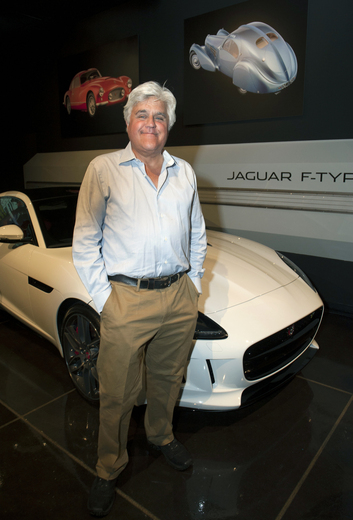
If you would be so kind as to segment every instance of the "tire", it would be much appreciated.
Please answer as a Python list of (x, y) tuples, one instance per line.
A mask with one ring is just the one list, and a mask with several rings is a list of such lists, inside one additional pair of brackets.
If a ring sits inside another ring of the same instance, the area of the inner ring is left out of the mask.
[(71, 105), (70, 98), (68, 97), (66, 97), (66, 103), (65, 103), (68, 115), (72, 114), (71, 113)]
[(78, 303), (71, 307), (65, 314), (60, 334), (64, 357), (70, 376), (74, 385), (80, 394), (90, 403), (99, 401), (99, 387), (97, 370), (96, 365), (99, 349), (100, 337), (100, 320), (98, 314), (86, 304)]
[(96, 111), (96, 104), (94, 94), (91, 92), (89, 92), (87, 96), (86, 104), (87, 106), (87, 111), (90, 117), (92, 117), (95, 115)]
[(190, 63), (195, 70), (199, 70), (201, 67), (201, 65), (199, 59), (197, 55), (194, 51), (191, 51), (190, 56), (189, 54), (189, 59)]

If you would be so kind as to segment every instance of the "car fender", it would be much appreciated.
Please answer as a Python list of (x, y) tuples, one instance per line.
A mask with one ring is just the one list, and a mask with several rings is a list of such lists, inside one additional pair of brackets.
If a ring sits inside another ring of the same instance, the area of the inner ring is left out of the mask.
[(130, 79), (130, 77), (123, 75), (125, 76), (120, 76), (117, 78), (115, 79), (117, 79), (123, 83), (124, 88), (127, 88), (127, 84)]
[(96, 101), (97, 101), (100, 87), (96, 86), (90, 86), (86, 91), (85, 95), (85, 99), (86, 101), (88, 96), (91, 92), (93, 94)]
[(229, 36), (230, 33), (224, 29), (221, 29), (217, 32), (217, 36)]
[(92, 300), (79, 277), (72, 261), (71, 248), (45, 249), (35, 248), (33, 252), (29, 266), (28, 272), (29, 280), (29, 291), (31, 306), (36, 309), (37, 319), (35, 328), (50, 341), (56, 345), (61, 353), (61, 346), (57, 324), (57, 315), (56, 311), (65, 300), (76, 300), (90, 305)]
[(46, 249), (34, 248), (29, 268), (29, 275), (41, 283), (53, 288), (62, 294), (62, 299), (73, 298), (79, 299), (86, 303), (92, 299), (89, 295), (80, 278), (74, 266), (72, 258), (72, 252), (70, 247), (62, 248)]
[(265, 93), (270, 92), (264, 83), (260, 79), (258, 76), (258, 72), (254, 71), (250, 64), (247, 62), (241, 62), (234, 68), (233, 73), (233, 84), (238, 87), (246, 91), (254, 93), (258, 93), (262, 94)]
[(201, 67), (206, 70), (208, 71), (215, 72), (216, 68), (214, 63), (210, 57), (208, 55), (204, 46), (201, 46), (197, 44), (193, 44), (190, 49), (190, 53), (195, 52), (200, 62)]

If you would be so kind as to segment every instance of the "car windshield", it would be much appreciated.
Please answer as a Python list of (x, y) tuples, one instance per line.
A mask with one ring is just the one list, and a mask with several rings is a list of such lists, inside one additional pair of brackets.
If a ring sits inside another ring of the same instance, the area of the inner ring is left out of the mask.
[(45, 243), (48, 248), (68, 247), (72, 245), (73, 231), (74, 227), (78, 192), (78, 188), (70, 189), (62, 196), (53, 196), (36, 200), (32, 200), (42, 232)]
[(23, 235), (21, 242), (28, 243), (37, 244), (36, 238), (34, 233), (33, 228), (28, 210), (24, 202), (19, 198), (12, 196), (4, 196), (0, 198), (0, 227), (11, 225), (15, 225), (21, 228)]
[(87, 81), (90, 80), (101, 77), (101, 76), (98, 70), (90, 70), (81, 75), (80, 79), (81, 83), (81, 85)]

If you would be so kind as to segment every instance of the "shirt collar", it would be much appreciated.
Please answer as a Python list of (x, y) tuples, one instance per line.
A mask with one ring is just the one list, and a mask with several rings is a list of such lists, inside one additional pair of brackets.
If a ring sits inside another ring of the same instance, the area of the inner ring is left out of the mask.
[[(119, 165), (130, 162), (131, 161), (136, 161), (138, 160), (133, 152), (131, 145), (131, 142), (129, 142), (125, 149), (122, 152), (120, 159)], [(173, 157), (165, 150), (164, 149), (163, 154), (164, 164), (166, 168), (176, 165), (177, 163), (174, 157)]]

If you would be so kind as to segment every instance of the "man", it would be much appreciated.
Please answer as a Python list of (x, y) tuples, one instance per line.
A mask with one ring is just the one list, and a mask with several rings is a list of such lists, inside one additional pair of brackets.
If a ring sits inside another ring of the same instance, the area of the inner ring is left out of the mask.
[(172, 427), (172, 416), (191, 346), (197, 318), (197, 307), (206, 248), (205, 226), (198, 197), (195, 175), (190, 165), (184, 161), (170, 156), (164, 149), (169, 131), (175, 121), (176, 99), (169, 90), (154, 82), (148, 82), (134, 88), (123, 110), (130, 142), (124, 150), (99, 156), (89, 164), (80, 190), (73, 244), (73, 258), (76, 269), (101, 315), (101, 341), (97, 364), (100, 388), (100, 423), (98, 447), (97, 477), (93, 484), (88, 503), (89, 512), (95, 516), (105, 516), (111, 510), (115, 496), (115, 484), (117, 477), (129, 462), (126, 447), (131, 412), (142, 387), (143, 371), (147, 403), (145, 418), (145, 428), (149, 444), (164, 454), (168, 463), (178, 470), (184, 470), (192, 464), (191, 457), (183, 445), (174, 438)]

